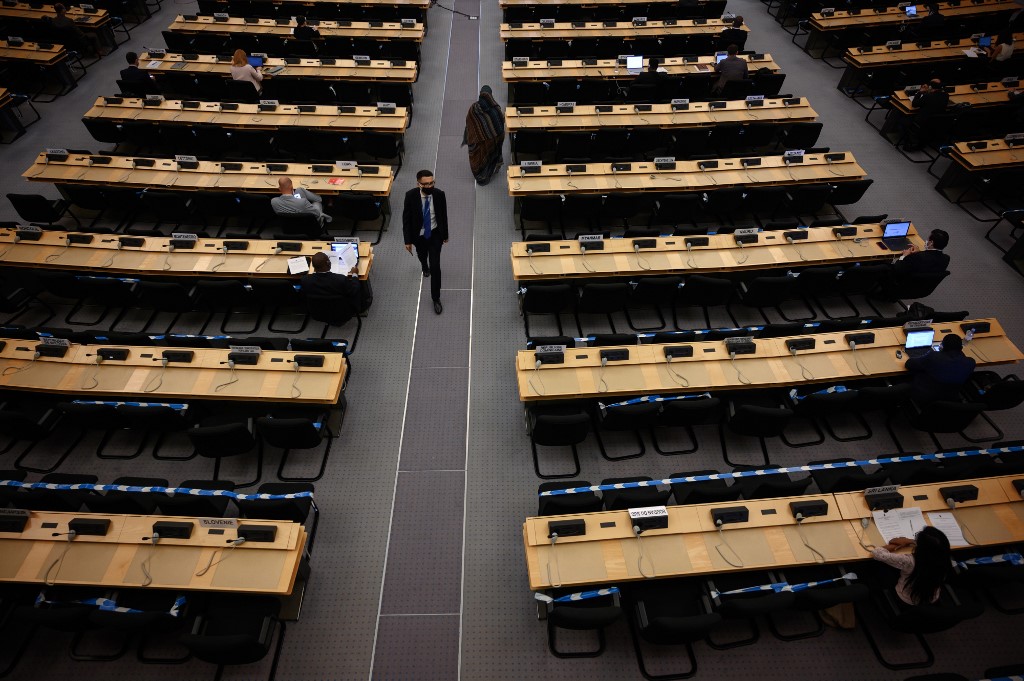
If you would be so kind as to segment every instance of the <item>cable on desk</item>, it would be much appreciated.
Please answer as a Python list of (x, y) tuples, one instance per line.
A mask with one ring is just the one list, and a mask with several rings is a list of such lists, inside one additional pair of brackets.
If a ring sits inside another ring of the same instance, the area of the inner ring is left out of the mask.
[(229, 379), (225, 382), (218, 385), (214, 388), (214, 392), (218, 392), (225, 387), (234, 384), (239, 380), (235, 370), (235, 362), (228, 359), (227, 363), (229, 367)]
[[(227, 541), (231, 546), (225, 551), (222, 549), (218, 549), (211, 555), (210, 560), (206, 566), (199, 571), (195, 573), (195, 576), (200, 577), (204, 575), (213, 567), (227, 559), (231, 554), (233, 550), (246, 541), (245, 537), (240, 537)], [(219, 552), (223, 555), (215, 561), (214, 560)]]
[[(44, 575), (44, 584), (48, 586), (53, 586), (62, 566), (64, 559), (70, 548), (72, 542), (77, 535), (76, 530), (71, 530), (66, 533), (53, 533), (52, 536), (67, 536), (67, 542), (59, 557), (53, 561), (47, 569)], [(56, 572), (53, 571), (56, 566)]]
[(607, 357), (601, 357), (601, 370), (599, 375), (598, 388), (598, 392), (608, 392), (608, 385), (605, 379), (605, 375), (607, 362)]
[(703, 163), (698, 163), (698, 168), (706, 177), (710, 179), (713, 185), (718, 185), (717, 181), (713, 174), (708, 174), (708, 173)]
[(791, 349), (790, 351), (795, 361), (798, 365), (801, 371), (801, 374), (804, 379), (809, 381), (814, 380), (814, 376), (799, 359), (796, 349)]
[[(561, 587), (560, 570), (557, 554), (555, 550), (555, 545), (558, 537), (557, 533), (552, 533), (549, 537), (551, 541), (550, 559), (546, 562), (546, 569), (549, 585), (556, 588)], [(555, 571), (558, 575), (557, 581), (552, 575), (551, 566), (553, 561), (555, 567)]]
[(586, 256), (587, 249), (583, 243), (580, 244), (580, 249), (582, 257), (582, 262), (584, 269), (592, 273), (596, 273), (596, 271), (591, 267), (587, 261)]
[(991, 361), (984, 352), (980, 351), (978, 348), (974, 347), (973, 340), (965, 343), (964, 344), (965, 348), (969, 349), (979, 360), (985, 363), (990, 363)]
[(848, 254), (852, 257), (856, 257), (852, 249), (846, 244), (846, 240), (841, 236), (836, 235), (836, 241), (843, 245)]
[(671, 367), (672, 357), (670, 356), (666, 356), (666, 367), (669, 374), (683, 387), (689, 387), (689, 382), (687, 378), (677, 372)]
[(651, 268), (649, 262), (645, 257), (641, 256), (640, 247), (636, 244), (633, 245), (635, 255), (636, 253), (638, 267), (643, 270), (649, 271)]
[(649, 579), (655, 577), (656, 573), (652, 559), (648, 558), (651, 569), (651, 574), (645, 574), (643, 567), (643, 562), (645, 557), (643, 545), (641, 537), (642, 531), (639, 526), (635, 525), (632, 528), (637, 541), (639, 553), (637, 563), (637, 567), (640, 574), (644, 577)]
[(698, 269), (698, 266), (695, 261), (692, 250), (692, 246), (688, 243), (686, 244), (687, 258), (686, 263), (689, 268), (694, 269)]
[(799, 247), (795, 243), (794, 238), (787, 236), (786, 238), (787, 242), (791, 245), (798, 255), (801, 261), (807, 262), (807, 258), (804, 255)]
[(118, 241), (116, 248), (111, 254), (109, 258), (104, 263), (99, 266), (101, 268), (106, 268), (112, 266), (115, 258), (117, 254), (122, 248), (122, 242)]
[[(973, 531), (955, 512), (956, 501), (952, 498), (947, 498), (945, 501), (950, 510), (950, 512), (960, 527), (965, 540), (970, 544), (974, 546), (979, 546), (980, 544), (977, 540), (977, 538)], [(966, 537), (969, 532), (970, 538)]]
[(221, 267), (225, 264), (228, 256), (228, 249), (226, 245), (223, 245), (221, 248), (222, 253), (223, 253), (221, 261), (213, 266), (210, 271), (215, 273)]
[[(716, 525), (720, 541), (716, 546), (716, 550), (722, 559), (727, 563), (733, 567), (740, 568), (744, 567), (744, 563), (739, 555), (724, 536), (723, 529), (723, 522), (717, 519)], [(723, 546), (729, 549), (738, 562), (733, 562), (722, 550)]]
[[(527, 382), (537, 395), (544, 395), (546, 390), (542, 380), (539, 376), (538, 372), (542, 364), (541, 360), (536, 360), (534, 371)], [(539, 391), (534, 383), (535, 376), (538, 382), (540, 383), (541, 388)]]
[(154, 392), (159, 389), (162, 385), (164, 374), (168, 365), (169, 361), (166, 357), (160, 359), (162, 366), (155, 379), (157, 380), (156, 385), (151, 388), (148, 385), (153, 383), (154, 379), (151, 379), (144, 388), (144, 392), (149, 393)]
[(89, 380), (92, 381), (90, 385), (85, 385), (83, 380), (82, 390), (90, 390), (96, 388), (98, 385), (98, 374), (100, 369), (100, 365), (104, 359), (102, 355), (96, 354), (95, 364), (96, 366)]
[(170, 254), (176, 249), (172, 243), (168, 243), (168, 251), (165, 255), (163, 260), (162, 269), (166, 271), (171, 269), (170, 260), (169, 262)]
[(801, 513), (797, 513), (795, 517), (796, 521), (796, 529), (804, 546), (811, 551), (814, 556), (815, 562), (820, 564), (826, 562), (825, 556), (808, 542), (802, 528), (802, 523), (805, 519)]
[(733, 367), (736, 372), (738, 380), (745, 385), (751, 385), (751, 380), (744, 375), (740, 370), (735, 360), (736, 354), (734, 351), (730, 353), (730, 360)]
[(302, 394), (302, 390), (297, 385), (299, 375), (300, 365), (295, 360), (291, 360), (294, 365), (294, 371), (293, 380), (291, 386), (291, 398), (299, 398)]
[(856, 342), (850, 340), (849, 346), (853, 354), (854, 363), (860, 374), (865, 376), (869, 375), (861, 363), (856, 351)]
[(262, 260), (255, 268), (255, 271), (260, 271), (263, 266), (273, 257), (278, 255), (284, 250), (279, 246), (275, 247), (273, 255), (269, 255)]
[(23, 366), (19, 367), (7, 366), (0, 375), (3, 376), (13, 375), (21, 372), (31, 367), (41, 355), (40, 351), (35, 351), (31, 360)]
[(151, 585), (153, 580), (151, 572), (151, 562), (156, 550), (157, 544), (160, 538), (158, 533), (154, 533), (151, 537), (146, 538), (152, 543), (146, 557), (142, 562), (140, 566), (144, 576), (144, 579), (141, 586), (147, 586)]
[(856, 537), (857, 535), (858, 542), (864, 550), (871, 552), (877, 547), (872, 544), (865, 544), (866, 531), (871, 522), (871, 518), (865, 518), (861, 518), (860, 521), (862, 532), (858, 533), (855, 526), (854, 529)]
[(749, 253), (743, 252), (744, 245), (741, 241), (737, 241), (736, 243), (740, 250), (742, 255), (742, 259), (736, 259), (737, 264), (745, 264), (749, 259)]

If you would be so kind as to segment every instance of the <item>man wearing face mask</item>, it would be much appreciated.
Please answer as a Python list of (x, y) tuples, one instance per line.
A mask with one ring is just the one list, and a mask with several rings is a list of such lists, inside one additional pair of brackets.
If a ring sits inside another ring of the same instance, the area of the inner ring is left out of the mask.
[(414, 247), (422, 268), (423, 276), (431, 279), (431, 294), (435, 314), (442, 314), (443, 308), (440, 300), (441, 282), (440, 257), (442, 246), (448, 242), (449, 235), (446, 197), (443, 191), (434, 188), (434, 176), (431, 170), (422, 170), (417, 173), (417, 187), (407, 192), (405, 196), (403, 215), (403, 231), (406, 250), (412, 253)]

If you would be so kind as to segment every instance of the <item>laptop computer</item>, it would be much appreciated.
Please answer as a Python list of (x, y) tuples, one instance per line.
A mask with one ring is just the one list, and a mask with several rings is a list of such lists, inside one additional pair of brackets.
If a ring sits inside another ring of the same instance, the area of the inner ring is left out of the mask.
[(715, 63), (717, 64), (721, 62), (728, 57), (728, 52), (715, 52)]
[(627, 56), (626, 61), (627, 73), (634, 75), (638, 75), (644, 70), (644, 58), (641, 54), (636, 56)]
[(917, 9), (915, 5), (910, 5), (905, 7), (906, 17), (913, 17), (917, 15)]
[(883, 226), (882, 244), (890, 251), (903, 251), (910, 247), (911, 243), (907, 237), (910, 226), (910, 222), (892, 222)]
[(331, 261), (331, 272), (345, 275), (349, 275), (352, 272), (358, 272), (358, 243), (331, 243), (330, 253), (328, 255)]
[(992, 42), (992, 38), (989, 36), (979, 37), (978, 46), (984, 48), (991, 47)]
[(935, 334), (934, 328), (925, 328), (908, 331), (906, 335), (905, 349), (908, 357), (915, 358), (924, 356), (931, 352)]
[(262, 67), (264, 62), (264, 58), (257, 56), (250, 56), (246, 58), (248, 62), (253, 68), (258, 69)]

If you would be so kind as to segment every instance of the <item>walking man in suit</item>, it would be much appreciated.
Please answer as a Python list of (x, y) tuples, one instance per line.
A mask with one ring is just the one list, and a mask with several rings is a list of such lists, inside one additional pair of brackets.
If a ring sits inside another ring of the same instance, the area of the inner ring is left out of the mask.
[(433, 172), (429, 170), (420, 170), (417, 174), (417, 187), (408, 191), (405, 196), (403, 215), (403, 230), (406, 250), (412, 253), (414, 247), (422, 268), (423, 276), (431, 279), (431, 294), (435, 313), (441, 315), (443, 308), (440, 299), (441, 281), (440, 256), (443, 244), (448, 243), (449, 235), (446, 196), (443, 192), (435, 188)]

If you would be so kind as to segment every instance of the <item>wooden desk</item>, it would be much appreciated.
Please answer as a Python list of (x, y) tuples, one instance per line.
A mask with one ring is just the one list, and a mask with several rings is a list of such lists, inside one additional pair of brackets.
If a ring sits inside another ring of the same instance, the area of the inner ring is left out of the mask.
[[(217, 528), (218, 534), (200, 526), (200, 519), (169, 516), (140, 516), (87, 513), (32, 512), (23, 533), (0, 532), (0, 581), (39, 584), (49, 582), (54, 584), (107, 587), (141, 587), (146, 579), (141, 566), (146, 560), (152, 579), (151, 588), (198, 591), (260, 593), (286, 595), (292, 592), (304, 551), (306, 532), (300, 524), (287, 521), (240, 519), (240, 524), (277, 527), (277, 534), (274, 542), (247, 542), (231, 549), (227, 543), (238, 536), (236, 527)], [(110, 519), (110, 528), (105, 536), (80, 535), (69, 543), (65, 536), (52, 536), (69, 530), (68, 522), (75, 518)], [(153, 524), (160, 521), (191, 521), (195, 525), (190, 539), (161, 539), (155, 547), (147, 538), (153, 534)], [(212, 559), (216, 563), (204, 575), (196, 576)]]
[[(988, 171), (1002, 169), (1019, 169), (1024, 168), (1024, 147), (1019, 146), (1011, 147), (1002, 138), (969, 142), (957, 142), (952, 147), (950, 158), (963, 169), (969, 171)], [(973, 150), (968, 145), (981, 143), (985, 143), (985, 148)]]
[[(266, 58), (263, 75), (265, 79), (284, 78), (310, 78), (324, 80), (369, 81), (396, 83), (414, 83), (417, 77), (417, 64), (409, 61), (400, 66), (393, 66), (387, 60), (371, 60), (367, 66), (357, 66), (353, 59), (335, 59), (333, 64), (324, 64), (324, 60), (316, 58), (300, 58), (298, 64), (286, 64), (284, 58)], [(140, 58), (140, 68), (153, 73), (165, 73), (210, 74), (230, 78), (231, 61), (218, 61), (217, 55), (198, 55), (196, 59), (185, 60), (182, 55), (169, 53), (161, 57), (154, 57), (144, 52)], [(273, 74), (267, 70), (282, 66), (283, 71)], [(175, 68), (175, 64), (184, 64), (184, 67)]]
[[(688, 252), (685, 245), (686, 237), (657, 237), (657, 248), (641, 250), (639, 256), (633, 249), (634, 239), (605, 239), (603, 251), (592, 251), (584, 256), (577, 241), (549, 241), (551, 251), (528, 255), (527, 250), (538, 242), (514, 242), (511, 247), (513, 277), (519, 281), (550, 281), (563, 279), (641, 276), (795, 268), (820, 265), (892, 260), (893, 252), (879, 248), (883, 227), (877, 224), (852, 226), (857, 230), (857, 236), (836, 240), (831, 227), (810, 228), (806, 230), (808, 239), (787, 243), (784, 231), (767, 231), (759, 233), (759, 243), (738, 247), (732, 234), (709, 235), (709, 246), (694, 248)], [(912, 225), (909, 238), (919, 248), (924, 249), (924, 241)]]
[[(976, 41), (969, 39), (960, 40), (952, 45), (947, 45), (945, 41), (922, 42), (923, 48), (911, 41), (904, 43), (899, 50), (890, 50), (883, 45), (872, 46), (869, 50), (861, 53), (860, 48), (849, 48), (843, 58), (848, 65), (848, 69), (865, 69), (902, 66), (909, 64), (938, 62), (970, 59), (963, 51), (976, 46)], [(1015, 33), (1014, 38), (1015, 50), (1024, 50), (1024, 33)]]
[[(584, 26), (574, 26), (572, 22), (556, 22), (552, 28), (542, 28), (540, 23), (522, 22), (514, 26), (510, 23), (502, 23), (500, 29), (501, 39), (505, 41), (513, 39), (536, 40), (564, 40), (617, 37), (622, 39), (657, 38), (672, 36), (703, 35), (719, 35), (724, 29), (732, 27), (732, 22), (719, 19), (708, 19), (706, 23), (696, 24), (693, 20), (685, 19), (669, 20), (675, 23), (668, 24), (663, 20), (652, 20), (641, 26), (636, 26), (630, 21), (618, 21), (612, 26), (606, 26), (604, 22), (597, 21), (581, 22)], [(749, 30), (745, 24), (740, 30)]]
[[(668, 3), (677, 4), (679, 0), (499, 0), (499, 4), (500, 8), (531, 6), (535, 7), (561, 5), (581, 5), (602, 7), (609, 6), (617, 6), (643, 4), (656, 4)], [(704, 0), (701, 0), (698, 5), (705, 4)]]
[[(0, 7), (0, 18), (33, 21), (56, 18), (57, 15), (53, 5), (49, 4), (34, 8), (27, 3), (19, 2), (12, 6), (4, 5)], [(86, 12), (76, 5), (66, 6), (66, 16), (75, 21), (75, 25), (82, 30), (99, 30), (111, 23), (110, 15), (107, 10), (98, 8), (93, 12)]]
[[(916, 5), (918, 13), (913, 17), (908, 17), (905, 11), (895, 6), (878, 7), (884, 11), (877, 13), (869, 8), (865, 8), (858, 14), (852, 14), (848, 11), (837, 9), (831, 17), (823, 17), (819, 11), (810, 15), (809, 27), (816, 31), (823, 32), (839, 31), (848, 28), (870, 28), (898, 26), (902, 24), (916, 24), (928, 14), (925, 4)], [(954, 8), (947, 2), (938, 3), (941, 14), (949, 20), (982, 16), (1002, 12), (1011, 13), (1020, 7), (1010, 0), (986, 0), (978, 4), (964, 2)]]
[(338, 401), (347, 371), (347, 361), (341, 353), (323, 353), (323, 367), (301, 367), (297, 372), (291, 361), (296, 355), (322, 353), (299, 353), (288, 351), (263, 351), (256, 365), (237, 365), (233, 371), (227, 365), (229, 349), (195, 349), (192, 363), (173, 362), (162, 368), (162, 351), (181, 349), (158, 346), (117, 346), (129, 350), (128, 360), (109, 360), (97, 365), (95, 359), (98, 346), (72, 344), (64, 358), (40, 357), (32, 361), (37, 342), (0, 338), (6, 345), (0, 352), (0, 365), (3, 369), (24, 367), (33, 362), (30, 368), (0, 376), (0, 388), (54, 394), (93, 395), (100, 399), (107, 397), (134, 397), (152, 401), (209, 399), (221, 400), (335, 405)]
[(611, 172), (611, 163), (588, 163), (585, 171), (569, 175), (565, 164), (543, 165), (540, 173), (521, 175), (521, 168), (513, 167), (506, 169), (510, 196), (577, 193), (654, 192), (707, 191), (732, 186), (762, 186), (862, 179), (866, 174), (849, 151), (842, 160), (828, 163), (822, 154), (805, 154), (803, 162), (786, 166), (781, 156), (759, 157), (761, 165), (744, 168), (739, 158), (717, 159), (718, 169), (699, 170), (699, 161), (676, 161), (676, 170), (656, 170), (652, 162), (633, 162), (629, 171)]
[[(1012, 484), (1012, 480), (1021, 479), (1019, 475), (957, 481), (920, 485), (907, 485), (899, 487), (899, 492), (904, 498), (904, 508), (919, 507), (923, 513), (938, 511), (950, 512), (945, 499), (939, 490), (946, 487), (972, 484), (978, 488), (978, 500), (957, 503), (953, 512), (964, 531), (966, 539), (979, 545), (995, 545), (1024, 540), (1024, 504)], [(864, 499), (862, 491), (835, 494), (836, 501), (843, 519), (852, 520), (851, 525), (859, 528), (861, 518), (871, 518), (872, 514)], [(872, 522), (864, 531), (865, 543), (881, 545), (885, 542)]]
[[(755, 340), (756, 354), (738, 356), (731, 361), (724, 341), (681, 343), (693, 347), (693, 357), (673, 359), (670, 366), (665, 360), (663, 344), (628, 346), (630, 359), (622, 362), (610, 362), (602, 371), (600, 355), (602, 348), (570, 348), (565, 352), (565, 364), (545, 364), (536, 370), (534, 351), (518, 351), (516, 361), (517, 382), (521, 401), (599, 398), (606, 401), (638, 395), (675, 394), (752, 388), (757, 389), (848, 381), (905, 374), (904, 359), (898, 359), (895, 352), (905, 344), (905, 332), (899, 327), (873, 329), (875, 341), (852, 352), (844, 338), (848, 332), (800, 335), (816, 339), (816, 348), (792, 355), (786, 346), (786, 338)], [(996, 320), (990, 318), (991, 332), (977, 334), (964, 351), (982, 366), (1018, 362), (1024, 355), (1009, 339)], [(951, 332), (962, 336), (959, 323), (932, 324), (938, 339)]]
[[(976, 90), (974, 84), (966, 84), (951, 86), (952, 90), (949, 94), (949, 105), (968, 104), (975, 108), (988, 108), (1005, 105), (1009, 102), (1009, 93), (1020, 88), (1018, 87), (1006, 87), (1000, 82), (981, 83), (986, 89)], [(907, 115), (915, 115), (918, 110), (912, 107), (912, 102), (915, 95), (908, 95), (905, 90), (895, 90), (890, 98), (890, 102), (893, 108), (900, 113)]]
[(331, 7), (359, 6), (388, 7), (399, 7), (403, 9), (415, 8), (426, 11), (431, 5), (431, 0), (251, 0), (255, 2), (262, 2), (294, 8), (298, 6), (314, 6), (319, 5)]
[[(274, 19), (261, 18), (253, 20), (240, 17), (230, 17), (225, 21), (215, 21), (213, 16), (179, 15), (168, 27), (168, 31), (186, 34), (238, 34), (271, 35), (285, 37), (292, 36), (296, 23), (293, 19), (281, 25)], [(366, 21), (353, 21), (342, 27), (337, 20), (321, 20), (314, 28), (324, 37), (348, 37), (382, 41), (406, 40), (422, 43), (425, 32), (424, 24), (419, 22), (410, 27), (405, 27), (399, 22), (389, 21), (381, 22), (381, 26), (372, 26)]]
[[(860, 528), (860, 518), (871, 517), (860, 491), (840, 494), (819, 494), (783, 498), (668, 507), (669, 528), (643, 532), (644, 571), (659, 578), (798, 566), (815, 564), (815, 557), (804, 544), (804, 540), (824, 555), (825, 563), (840, 563), (871, 558), (869, 552), (861, 546), (861, 531), (865, 545), (882, 545), (882, 539), (873, 523), (866, 531)], [(639, 553), (627, 510), (569, 515), (526, 518), (522, 530), (530, 590), (552, 589), (554, 580), (567, 587), (607, 584), (644, 579), (638, 568)], [(1024, 540), (1024, 507), (1010, 482), (1019, 475), (936, 484), (900, 487), (905, 507), (920, 506), (923, 512), (949, 511), (937, 488), (970, 483), (979, 487), (979, 501), (958, 504), (954, 513), (968, 537), (980, 544), (993, 546)], [(735, 556), (724, 545), (721, 549), (734, 563), (739, 556), (743, 567), (731, 566), (718, 551), (721, 540), (711, 518), (711, 509), (744, 506), (749, 510), (749, 522), (723, 525), (723, 534)], [(581, 519), (587, 524), (585, 536), (559, 538), (553, 550), (548, 535), (548, 522)], [(826, 516), (808, 518), (797, 528), (789, 502), (824, 500), (830, 505)]]
[(274, 130), (287, 127), (298, 127), (324, 131), (353, 133), (370, 132), (404, 134), (409, 124), (408, 110), (404, 107), (396, 107), (394, 114), (379, 114), (377, 107), (357, 106), (352, 113), (341, 113), (337, 105), (302, 105), (302, 112), (299, 105), (279, 104), (275, 111), (259, 111), (258, 104), (239, 103), (235, 111), (222, 111), (220, 102), (199, 102), (196, 108), (183, 108), (181, 100), (165, 100), (156, 106), (144, 105), (144, 99), (126, 97), (115, 103), (108, 103), (106, 97), (98, 97), (92, 107), (83, 115), (83, 120), (104, 120), (122, 123), (130, 121), (151, 122), (159, 126), (172, 126), (213, 125), (224, 128), (256, 130)]
[[(313, 165), (298, 163), (278, 164), (287, 167), (280, 170), (271, 170), (267, 167), (278, 165), (253, 162), (241, 162), (242, 170), (223, 170), (223, 163), (200, 161), (197, 170), (179, 169), (173, 159), (147, 157), (156, 163), (151, 167), (132, 167), (132, 159), (141, 157), (112, 156), (109, 164), (89, 165), (89, 156), (70, 155), (67, 161), (46, 163), (46, 155), (44, 151), (23, 174), (25, 178), (36, 182), (164, 189), (171, 188), (184, 191), (242, 191), (277, 195), (277, 177), (290, 176), (296, 185), (327, 196), (353, 192), (384, 196), (390, 195), (393, 179), (392, 166), (360, 166), (360, 168), (378, 168), (378, 174), (360, 174), (358, 169), (341, 169), (335, 166), (331, 173), (313, 174)], [(339, 180), (342, 184), (332, 184), (329, 180)]]
[(36, 65), (49, 67), (63, 64), (67, 57), (64, 46), (50, 43), (38, 43), (26, 41), (21, 46), (11, 46), (6, 39), (0, 39), (0, 62), (28, 62)]
[[(824, 555), (826, 562), (834, 563), (867, 558), (868, 554), (860, 546), (852, 523), (843, 520), (832, 495), (808, 495), (799, 497), (678, 506), (668, 506), (669, 528), (645, 531), (642, 535), (644, 572), (662, 578), (815, 564), (815, 556), (804, 544), (804, 540)], [(640, 573), (638, 543), (632, 532), (628, 510), (570, 515), (527, 518), (522, 528), (530, 590), (552, 589), (554, 581), (566, 587), (640, 580), (646, 578)], [(722, 534), (727, 544), (720, 549), (738, 568), (726, 561), (717, 548), (723, 542), (713, 523), (711, 510), (745, 505), (749, 512), (749, 523), (724, 524)], [(547, 533), (549, 521), (584, 519), (587, 535), (559, 538), (553, 550)], [(829, 505), (828, 515), (806, 519), (798, 528), (789, 507), (791, 501), (825, 500)]]
[[(4, 248), (0, 266), (39, 269), (49, 269), (87, 274), (166, 277), (239, 278), (279, 278), (298, 279), (301, 275), (289, 275), (287, 261), (290, 257), (307, 256), (331, 250), (328, 242), (306, 241), (291, 242), (300, 245), (300, 250), (274, 253), (279, 240), (250, 240), (248, 250), (223, 252), (224, 238), (199, 238), (194, 249), (169, 250), (170, 237), (145, 237), (143, 246), (118, 249), (118, 236), (95, 234), (91, 244), (68, 244), (65, 232), (44, 231), (38, 241), (25, 240), (14, 243), (15, 229), (3, 228), (0, 232), (0, 248)], [(373, 249), (369, 242), (359, 241), (359, 280), (368, 280), (373, 260)]]
[[(563, 59), (561, 66), (549, 66), (547, 61), (542, 60), (530, 61), (524, 66), (514, 66), (512, 61), (504, 61), (502, 65), (502, 77), (505, 82), (512, 83), (526, 81), (546, 81), (556, 79), (579, 79), (634, 80), (637, 75), (630, 74), (624, 65), (618, 65), (617, 59), (598, 59), (596, 65), (584, 65), (580, 59)], [(669, 77), (677, 77), (701, 74), (714, 74), (715, 56), (699, 56), (696, 61), (684, 62), (684, 57), (665, 57), (661, 65), (668, 73)], [(773, 60), (770, 54), (765, 54), (762, 59), (753, 60), (750, 55), (740, 55), (747, 61), (752, 72), (765, 67), (775, 74), (782, 70)], [(645, 69), (648, 60), (644, 59)]]
[(571, 113), (557, 113), (555, 106), (507, 107), (505, 117), (507, 130), (512, 134), (524, 130), (544, 130), (552, 132), (607, 129), (612, 128), (702, 128), (713, 127), (721, 123), (745, 123), (764, 122), (777, 123), (810, 122), (818, 119), (807, 98), (799, 98), (799, 104), (785, 106), (782, 98), (764, 99), (763, 107), (749, 108), (744, 101), (726, 101), (726, 108), (711, 110), (709, 102), (691, 102), (687, 111), (673, 111), (670, 104), (653, 104), (651, 112), (637, 112), (632, 104), (612, 105), (612, 112), (599, 113), (595, 105), (576, 105)]

